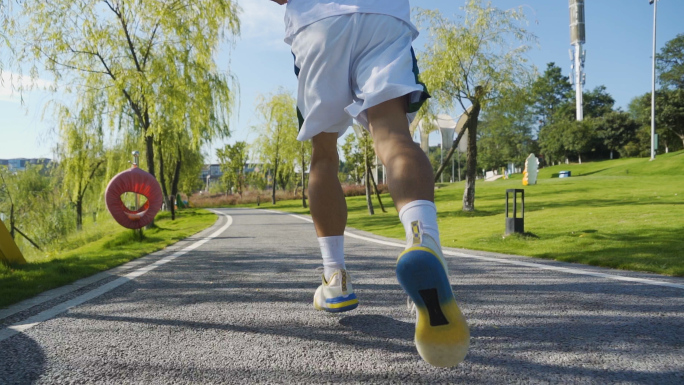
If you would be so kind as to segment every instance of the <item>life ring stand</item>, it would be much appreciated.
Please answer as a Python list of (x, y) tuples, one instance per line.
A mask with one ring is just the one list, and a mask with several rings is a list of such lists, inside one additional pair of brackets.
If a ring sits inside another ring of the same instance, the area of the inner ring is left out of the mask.
[[(163, 201), (163, 194), (160, 186), (157, 180), (151, 174), (140, 169), (136, 163), (131, 168), (116, 175), (109, 183), (105, 192), (105, 198), (107, 209), (117, 222), (122, 226), (131, 229), (139, 229), (151, 223), (161, 208)], [(142, 195), (146, 197), (147, 201), (143, 206), (136, 210), (129, 209), (122, 201), (121, 197), (125, 192), (130, 192)]]

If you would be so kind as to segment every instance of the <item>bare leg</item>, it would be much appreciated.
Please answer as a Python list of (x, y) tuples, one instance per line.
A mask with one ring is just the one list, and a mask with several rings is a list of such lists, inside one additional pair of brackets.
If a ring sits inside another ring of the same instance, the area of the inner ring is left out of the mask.
[[(410, 247), (400, 255), (397, 264), (397, 276), (399, 283), (416, 305), (417, 315), (415, 338), (416, 348), (423, 359), (434, 366), (443, 367), (455, 366), (462, 361), (467, 353), (469, 345), (469, 330), (466, 322), (455, 301), (449, 280), (445, 262), (437, 240), (436, 244), (430, 241), (432, 237), (421, 237), (420, 246), (427, 246), (433, 253), (428, 252), (423, 248)], [(368, 110), (369, 123), (376, 147), (376, 152), (388, 169), (389, 189), (398, 210), (414, 201), (434, 201), (434, 177), (428, 158), (410, 136), (405, 111), (405, 99), (401, 98), (388, 101)], [(430, 221), (421, 225), (432, 227), (432, 231), (424, 227), (425, 235), (437, 230), (436, 211)], [(410, 219), (401, 218), (408, 236)], [(433, 313), (445, 316), (442, 321), (433, 320)], [(430, 304), (425, 298), (429, 295), (433, 296)], [(440, 261), (436, 262), (435, 255)]]
[(418, 200), (425, 200), (434, 202), (434, 180), (433, 171), (428, 158), (419, 146), (412, 139), (409, 130), (409, 125), (406, 115), (406, 98), (402, 97), (379, 104), (367, 110), (371, 134), (373, 138), (376, 153), (387, 169), (389, 190), (398, 211), (407, 203)]
[(343, 235), (347, 220), (347, 207), (343, 192), (338, 178), (339, 158), (337, 150), (337, 133), (322, 133), (313, 137), (312, 141), (313, 149), (311, 165), (309, 188), (310, 212), (312, 216), (318, 237), (326, 237)]
[[(343, 192), (337, 175), (339, 164), (339, 158), (337, 150), (337, 133), (322, 133), (312, 137), (313, 151), (312, 157), (309, 188), (310, 210), (317, 233), (323, 261), (324, 272), (323, 281), (314, 294), (314, 308), (321, 310), (332, 312), (348, 311), (357, 308), (359, 301), (354, 293), (350, 278), (347, 273), (344, 261), (344, 231), (347, 220), (347, 207)], [(332, 303), (327, 302), (332, 299)]]

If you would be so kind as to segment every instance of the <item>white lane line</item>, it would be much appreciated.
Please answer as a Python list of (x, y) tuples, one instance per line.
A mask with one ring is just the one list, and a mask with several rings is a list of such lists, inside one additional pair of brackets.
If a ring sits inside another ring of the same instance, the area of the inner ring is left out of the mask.
[[(484, 261), (514, 265), (552, 271), (556, 271), (570, 274), (583, 275), (628, 282), (640, 283), (650, 285), (669, 287), (680, 289), (684, 289), (684, 284), (680, 284), (643, 278), (631, 277), (617, 275), (590, 271), (579, 269), (548, 265), (537, 263), (474, 255), (447, 250), (443, 250), (444, 254), (457, 257), (474, 259)], [(380, 240), (350, 233), (345, 231), (344, 235), (354, 238), (393, 247), (405, 248), (405, 244), (394, 242)], [(299, 215), (286, 213), (273, 210), (263, 210), (275, 213), (288, 215), (305, 221), (313, 223), (311, 219)]]
[(226, 216), (227, 222), (222, 227), (213, 233), (174, 253), (144, 267), (140, 268), (117, 279), (94, 289), (70, 300), (62, 303), (26, 319), (0, 330), (0, 341), (27, 330), (62, 313), (71, 308), (82, 304), (88, 301), (114, 289), (187, 253), (199, 247), (210, 240), (220, 235), (232, 225), (232, 217), (218, 211), (209, 210), (219, 215)]

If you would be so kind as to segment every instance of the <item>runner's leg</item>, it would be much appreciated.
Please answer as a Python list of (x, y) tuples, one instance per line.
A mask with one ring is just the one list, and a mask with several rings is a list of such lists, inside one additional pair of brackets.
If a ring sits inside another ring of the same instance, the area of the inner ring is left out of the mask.
[(339, 158), (337, 150), (338, 133), (320, 133), (312, 138), (313, 150), (311, 164), (310, 178), (308, 191), (310, 203), (310, 210), (318, 237), (343, 236), (347, 221), (347, 208), (344, 196), (338, 177)]
[(398, 211), (409, 202), (420, 200), (434, 202), (434, 178), (432, 168), (426, 155), (422, 150), (413, 140), (410, 134), (408, 121), (406, 117), (406, 97), (401, 97), (384, 102), (367, 110), (370, 129), (374, 142), (376, 153), (387, 169), (388, 185), (392, 198)]
[(358, 300), (354, 292), (350, 277), (347, 272), (344, 261), (344, 234), (347, 218), (347, 208), (344, 196), (337, 174), (339, 163), (337, 148), (338, 133), (320, 133), (312, 138), (313, 149), (311, 165), (309, 189), (310, 211), (314, 222), (323, 259), (324, 271), (322, 283), (317, 289), (314, 295), (314, 305), (316, 309), (332, 312), (342, 312), (355, 309), (358, 305)]

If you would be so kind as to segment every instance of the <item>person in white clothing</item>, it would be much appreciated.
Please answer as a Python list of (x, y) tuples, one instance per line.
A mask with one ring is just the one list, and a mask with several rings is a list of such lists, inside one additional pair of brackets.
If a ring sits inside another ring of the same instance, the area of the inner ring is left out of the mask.
[(376, 153), (386, 167), (389, 190), (406, 232), (407, 248), (401, 253), (397, 262), (397, 279), (415, 305), (417, 313), (415, 341), (418, 352), (429, 364), (442, 367), (455, 366), (468, 354), (469, 332), (465, 319), (456, 304), (448, 276), (448, 269), (441, 249), (434, 196), (434, 177), (428, 157), (413, 140), (408, 125), (429, 94), (418, 78), (417, 61), (411, 45), (419, 33), (410, 20), (409, 0), (271, 0), (282, 5), (287, 4), (285, 19), (286, 31), (285, 42), (291, 45), (298, 82), (297, 110), (300, 123), (299, 140), (312, 140), (313, 149), (309, 188), (310, 209), (323, 257), (324, 272), (321, 284), (314, 294), (314, 308), (330, 312), (351, 311), (359, 305), (344, 260), (344, 232), (347, 220), (346, 201), (337, 175), (339, 164), (337, 140), (355, 120), (371, 133)]

